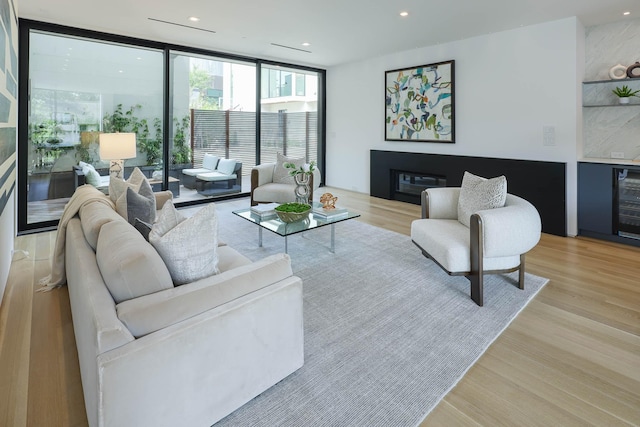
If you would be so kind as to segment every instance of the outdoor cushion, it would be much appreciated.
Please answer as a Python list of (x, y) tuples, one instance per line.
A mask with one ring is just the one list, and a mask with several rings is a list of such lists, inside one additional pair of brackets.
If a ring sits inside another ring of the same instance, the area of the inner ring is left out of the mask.
[(232, 179), (237, 178), (237, 174), (225, 174), (218, 171), (202, 173), (196, 175), (196, 179), (204, 181), (219, 181)]
[(221, 173), (224, 174), (229, 175), (233, 174), (236, 165), (236, 161), (232, 159), (220, 159), (216, 170)]

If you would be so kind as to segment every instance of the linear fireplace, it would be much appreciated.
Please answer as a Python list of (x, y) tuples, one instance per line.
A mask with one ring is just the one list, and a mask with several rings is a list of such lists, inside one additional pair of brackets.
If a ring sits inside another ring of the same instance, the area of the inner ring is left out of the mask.
[(392, 199), (413, 203), (417, 195), (419, 198), (422, 191), (429, 188), (442, 187), (446, 187), (447, 182), (445, 176), (426, 173), (418, 173), (392, 169), (391, 171), (394, 187), (391, 196)]

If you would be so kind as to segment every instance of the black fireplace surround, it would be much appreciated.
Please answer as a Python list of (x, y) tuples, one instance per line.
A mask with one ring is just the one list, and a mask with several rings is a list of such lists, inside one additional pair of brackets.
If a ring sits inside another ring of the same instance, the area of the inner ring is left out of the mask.
[[(455, 187), (460, 186), (465, 171), (488, 178), (503, 175), (507, 178), (508, 192), (524, 198), (533, 204), (539, 212), (542, 220), (542, 232), (562, 236), (567, 236), (566, 209), (566, 163), (552, 162), (433, 154), (374, 150), (370, 150), (370, 190), (371, 196), (420, 204), (420, 195), (413, 183), (422, 181), (426, 187), (444, 186)], [(411, 186), (404, 185), (398, 186), (398, 179), (411, 182)]]

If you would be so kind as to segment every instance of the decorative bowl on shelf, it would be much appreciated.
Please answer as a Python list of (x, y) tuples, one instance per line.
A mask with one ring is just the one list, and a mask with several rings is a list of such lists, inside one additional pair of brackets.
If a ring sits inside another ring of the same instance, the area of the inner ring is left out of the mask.
[(308, 204), (298, 203), (287, 203), (279, 205), (275, 209), (276, 214), (280, 220), (286, 223), (291, 223), (296, 222), (308, 217), (312, 207)]

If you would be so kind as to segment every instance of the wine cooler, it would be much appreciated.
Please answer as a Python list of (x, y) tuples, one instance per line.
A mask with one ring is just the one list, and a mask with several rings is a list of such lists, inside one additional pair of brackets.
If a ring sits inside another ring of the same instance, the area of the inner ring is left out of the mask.
[(614, 233), (620, 236), (629, 238), (640, 239), (640, 171), (636, 170), (622, 169), (614, 169), (615, 177), (613, 212), (613, 229)]

